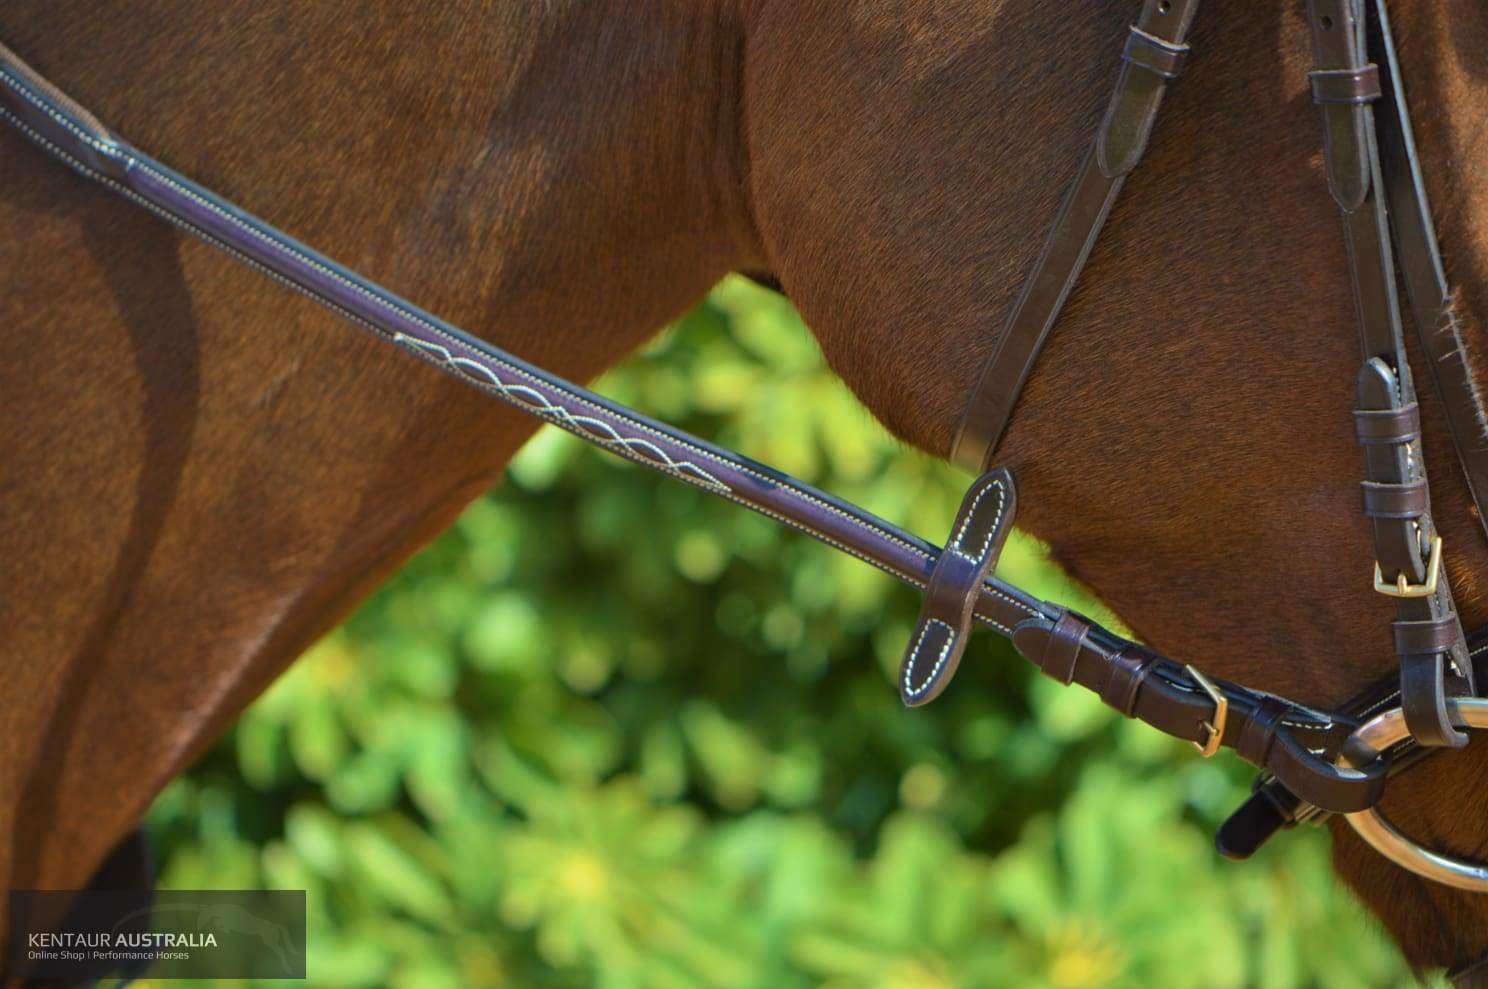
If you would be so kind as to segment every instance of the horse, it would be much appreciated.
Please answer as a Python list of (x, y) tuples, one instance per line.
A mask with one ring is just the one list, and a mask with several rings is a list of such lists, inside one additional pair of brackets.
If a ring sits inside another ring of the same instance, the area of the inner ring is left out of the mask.
[[(944, 456), (975, 381), (1109, 93), (1113, 54), (1136, 4), (1059, 5), (1022, 0), (847, 2), (588, 0), (482, 7), (412, 2), (376, 8), (266, 0), (247, 10), (156, 0), (121, 9), (17, 0), (0, 8), (0, 39), (135, 142), (353, 267), (524, 358), (581, 381), (618, 362), (733, 270), (777, 280), (808, 321), (828, 362), (886, 428), (908, 444)], [(0, 148), (0, 375), (13, 422), (0, 463), (5, 695), (0, 701), (0, 870), (11, 888), (78, 887), (177, 774), (295, 657), (495, 480), (534, 424), (432, 374), (416, 374), (324, 313), (71, 176), (8, 134)], [(999, 458), (1021, 478), (1022, 523), (1147, 642), (1229, 679), (1333, 707), (1395, 667), (1370, 586), (1349, 412), (1357, 356), (1343, 239), (1326, 187), (1316, 112), (1307, 99), (1308, 43), (1299, 5), (1255, 3), (1203, 9), (1191, 40), (1204, 66), (1174, 87), (1143, 169), (1133, 175), (1022, 397)], [(1400, 8), (1395, 29), (1467, 354), (1474, 360), (1488, 331), (1487, 11), (1470, 0)], [(1335, 826), (1335, 866), (1420, 968), (1458, 964), (1484, 953), (1488, 903), (1393, 868)], [(1460, 855), (1488, 846), (1488, 758), (1479, 744), (1394, 779), (1383, 806), (1406, 831)], [(1465, 483), (1441, 459), (1434, 504), (1464, 625), (1488, 621), (1487, 558)], [(1423, 393), (1425, 445), (1448, 448), (1443, 409)]]

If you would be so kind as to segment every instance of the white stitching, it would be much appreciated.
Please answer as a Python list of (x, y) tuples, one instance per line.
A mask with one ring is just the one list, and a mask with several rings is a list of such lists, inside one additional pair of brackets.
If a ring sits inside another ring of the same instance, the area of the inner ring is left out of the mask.
[(332, 301), (294, 282), (212, 234), (171, 213), (114, 179), (92, 168), (74, 157), (1, 106), (0, 114), (54, 156), (87, 178), (94, 180), (176, 227), (204, 241), (266, 277), (308, 299), (331, 310), (336, 314), (373, 332), (389, 342), (393, 339), (386, 330)]
[[(1, 80), (96, 150), (122, 155), (126, 169), (135, 167), (240, 229), (259, 242), (319, 272), (377, 305), (426, 329), (430, 333), (466, 350), (470, 346), (405, 306), (381, 296), (239, 218), (135, 156), (124, 153), (120, 145), (95, 139), (66, 120), (15, 83), (6, 73), (0, 72)], [(679, 438), (598, 405), (557, 382), (538, 377), (492, 353), (480, 355), (513, 375), (550, 389), (573, 402), (605, 416), (612, 416), (637, 431), (671, 442), (697, 456), (754, 478), (768, 487), (776, 488), (796, 499), (825, 510), (852, 525), (928, 561), (932, 557), (917, 546), (830, 503)], [(388, 332), (308, 288), (295, 283), (194, 224), (173, 214), (121, 183), (82, 162), (1, 107), (0, 113), (39, 143), (80, 172), (122, 194), (172, 223), (198, 236), (282, 284), (388, 339)], [(1030, 616), (1039, 615), (1038, 610), (983, 582), (983, 590)], [(763, 507), (734, 496), (735, 501), (822, 539), (818, 533)], [(891, 569), (829, 538), (822, 540), (889, 573)], [(981, 619), (1010, 635), (1005, 625), (979, 615)], [(587, 418), (562, 410), (574, 423)], [(656, 467), (660, 465), (635, 453), (633, 457)], [(695, 465), (687, 465), (704, 477), (712, 477)], [(492, 385), (509, 393), (514, 385)], [(466, 374), (461, 376), (478, 386), (482, 383)], [(688, 477), (678, 469), (675, 476), (696, 480)], [(722, 494), (722, 481), (719, 488), (707, 487)], [(924, 583), (914, 579), (913, 585), (923, 587)]]
[[(484, 385), (524, 407), (530, 413), (582, 432), (599, 445), (624, 449), (632, 455), (664, 470), (679, 474), (691, 471), (710, 489), (731, 491), (728, 485), (690, 462), (673, 460), (667, 452), (648, 440), (623, 436), (606, 421), (584, 416), (575, 416), (564, 407), (551, 403), (542, 393), (525, 386), (508, 384), (500, 379), (494, 371), (477, 361), (455, 355), (440, 345), (401, 333), (394, 333), (393, 342), (422, 350), (436, 362), (447, 365), (476, 385)], [(645, 451), (654, 454), (654, 458), (644, 456)]]
[[(905, 664), (903, 679), (903, 685), (907, 695), (913, 697), (923, 692), (936, 678), (957, 639), (956, 633), (950, 625), (938, 619), (929, 619), (922, 626), (920, 632)], [(924, 680), (918, 686), (911, 684), (911, 674), (925, 637), (932, 626), (940, 626), (946, 630), (947, 637), (934, 665)]]
[[(746, 500), (730, 491), (720, 495), (725, 498), (817, 539), (887, 574), (903, 581), (913, 587), (923, 590), (927, 585), (926, 581), (897, 573), (885, 564), (833, 538), (805, 527), (801, 523), (764, 506)], [(1013, 633), (1010, 627), (978, 612), (974, 612), (973, 617), (1008, 636)], [(1030, 614), (1036, 614), (1020, 602), (1015, 601), (994, 588), (986, 587), (994, 595), (1022, 608)]]
[(1000, 492), (1001, 485), (999, 481), (993, 481), (981, 489), (966, 512), (961, 525), (955, 535), (953, 542), (958, 545), (962, 544), (967, 533), (975, 517), (978, 508), (983, 498), (990, 491), (997, 488)]
[(962, 524), (955, 536), (954, 542), (958, 545), (962, 543), (973, 520), (980, 502), (987, 492), (995, 488), (999, 495), (998, 507), (987, 536), (977, 557), (985, 556), (998, 532), (998, 528), (1006, 506), (1007, 501), (1001, 480), (999, 479), (991, 482), (979, 492), (967, 511)]
[(96, 151), (106, 153), (119, 151), (119, 145), (112, 140), (92, 134), (80, 128), (58, 112), (51, 106), (34, 95), (23, 80), (16, 80), (10, 72), (0, 69), (0, 80), (5, 81), (8, 86), (59, 124), (77, 136)]
[[(713, 461), (752, 477), (769, 487), (778, 487), (800, 500), (826, 510), (851, 524), (929, 559), (917, 547), (830, 504), (744, 466), (721, 458), (680, 438), (656, 430), (627, 416), (601, 407), (555, 381), (545, 380), (493, 354), (481, 353), (482, 358), (500, 366), (509, 373), (561, 394), (570, 401), (593, 410), (601, 416), (610, 415), (626, 423), (629, 427), (688, 449), (696, 456)], [(468, 345), (412, 311), (372, 292), (312, 258), (266, 235), (138, 159), (131, 157), (130, 161), (143, 171), (237, 226), (261, 242), (336, 281), (377, 305), (418, 325), (456, 346), (468, 349)], [(1023, 607), (1021, 603), (1008, 599), (1014, 606)]]

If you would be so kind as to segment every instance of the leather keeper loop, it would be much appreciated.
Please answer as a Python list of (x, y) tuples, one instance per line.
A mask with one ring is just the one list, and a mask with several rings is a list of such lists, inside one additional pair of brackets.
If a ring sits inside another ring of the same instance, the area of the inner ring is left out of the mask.
[(1074, 678), (1077, 663), (1089, 626), (1073, 612), (1065, 611), (1053, 627), (1039, 663), (1042, 672), (1065, 685), (1070, 685)]
[(1290, 709), (1290, 705), (1274, 697), (1265, 697), (1243, 726), (1235, 747), (1241, 757), (1257, 766), (1265, 765), (1281, 719)]
[(1361, 445), (1398, 444), (1416, 441), (1420, 436), (1419, 410), (1416, 403), (1412, 402), (1400, 408), (1379, 410), (1362, 409), (1354, 411), (1356, 434)]
[(1382, 93), (1377, 66), (1372, 63), (1356, 69), (1317, 70), (1310, 73), (1314, 102), (1319, 105), (1340, 104), (1361, 104), (1373, 102), (1381, 97)]
[(994, 470), (977, 479), (967, 491), (944, 548), (937, 558), (922, 600), (921, 609), (902, 660), (899, 679), (901, 700), (911, 708), (930, 702), (944, 690), (956, 672), (970, 637), (976, 603), (986, 579), (994, 568), (1012, 524), (1016, 505), (1016, 489), (1012, 475), (1006, 470)]
[(1364, 511), (1369, 518), (1386, 519), (1412, 519), (1420, 517), (1427, 513), (1429, 500), (1426, 479), (1421, 479), (1399, 484), (1365, 481), (1361, 483)]
[(1133, 645), (1129, 645), (1108, 659), (1109, 673), (1100, 691), (1102, 701), (1128, 718), (1133, 717), (1138, 692), (1156, 658)]
[(1396, 653), (1403, 656), (1444, 653), (1457, 644), (1459, 637), (1459, 624), (1455, 614), (1449, 614), (1438, 620), (1398, 621), (1392, 623)]
[(1448, 656), (1437, 654), (1402, 655), (1400, 665), (1400, 700), (1407, 728), (1417, 744), (1429, 747), (1460, 748), (1468, 744), (1469, 734), (1452, 723), (1446, 704), (1445, 673)]
[(1182, 74), (1189, 54), (1189, 46), (1185, 44), (1173, 44), (1132, 26), (1128, 35), (1122, 56), (1125, 61), (1149, 71), (1165, 79), (1176, 79)]

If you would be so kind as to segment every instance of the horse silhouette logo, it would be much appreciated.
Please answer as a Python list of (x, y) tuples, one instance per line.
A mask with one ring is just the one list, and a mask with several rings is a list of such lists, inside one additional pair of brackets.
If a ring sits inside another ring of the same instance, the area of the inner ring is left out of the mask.
[(258, 942), (277, 959), (286, 975), (293, 976), (297, 969), (290, 959), (298, 959), (303, 953), (302, 949), (295, 941), (284, 924), (261, 917), (236, 902), (198, 903), (182, 902), (166, 904), (157, 904), (134, 911), (121, 918), (113, 927), (117, 933), (131, 921), (173, 913), (185, 913), (194, 915), (196, 929), (201, 932), (238, 936)]
[(199, 908), (197, 923), (200, 929), (217, 931), (257, 939), (278, 959), (287, 975), (295, 970), (290, 961), (291, 956), (299, 956), (300, 950), (291, 938), (287, 928), (282, 924), (261, 918), (236, 903), (221, 903)]

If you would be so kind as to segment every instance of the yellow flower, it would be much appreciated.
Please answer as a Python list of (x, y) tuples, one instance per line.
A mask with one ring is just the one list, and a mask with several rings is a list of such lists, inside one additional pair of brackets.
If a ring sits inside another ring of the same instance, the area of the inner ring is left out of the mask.
[(1124, 968), (1125, 962), (1120, 946), (1108, 940), (1096, 926), (1078, 918), (1072, 918), (1054, 931), (1048, 940), (1049, 959), (1048, 980), (1051, 985), (1064, 989), (1088, 989), (1109, 984), (1119, 976)]

